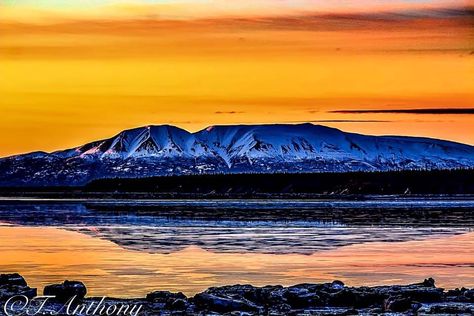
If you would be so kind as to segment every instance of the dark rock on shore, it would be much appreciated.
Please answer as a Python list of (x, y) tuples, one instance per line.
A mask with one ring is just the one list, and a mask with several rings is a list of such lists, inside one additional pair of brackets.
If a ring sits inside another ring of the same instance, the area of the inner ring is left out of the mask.
[(150, 293), (146, 296), (146, 300), (152, 304), (153, 309), (174, 310), (186, 310), (189, 304), (185, 295), (181, 292), (177, 293), (173, 293), (168, 291), (157, 291)]
[(82, 300), (86, 296), (87, 292), (86, 286), (82, 282), (74, 281), (70, 281), (66, 280), (63, 284), (55, 284), (46, 286), (43, 291), (44, 295), (55, 296), (56, 300), (62, 302), (66, 302), (70, 299), (74, 297), (78, 300)]
[(15, 295), (21, 295), (25, 296), (30, 299), (37, 296), (37, 290), (33, 288), (28, 287), (26, 282), (24, 278), (20, 275), (16, 273), (12, 274), (0, 274), (0, 302), (6, 300), (11, 297)]
[[(158, 291), (150, 293), (145, 298), (127, 299), (118, 299), (108, 298), (102, 303), (100, 298), (85, 298), (87, 291), (83, 283), (75, 281), (65, 281), (64, 283), (46, 286), (44, 290), (45, 295), (54, 295), (56, 300), (48, 301), (44, 312), (36, 315), (50, 315), (51, 310), (56, 310), (61, 307), (61, 303), (74, 296), (81, 300), (74, 306), (91, 305), (99, 308), (122, 311), (122, 315), (132, 315), (123, 312), (125, 306), (129, 312), (134, 305), (142, 316), (169, 315), (239, 315), (243, 316), (258, 315), (362, 315), (474, 315), (474, 290), (463, 288), (446, 291), (436, 287), (433, 279), (427, 279), (418, 284), (366, 287), (349, 287), (340, 281), (320, 284), (302, 284), (286, 287), (280, 285), (257, 287), (250, 285), (240, 285), (213, 287), (190, 298), (181, 293), (174, 293), (166, 291)], [(28, 287), (25, 280), (18, 274), (0, 275), (0, 304), (15, 295), (25, 295), (31, 298), (36, 295), (36, 290)], [(84, 309), (74, 315), (88, 315)], [(119, 315), (113, 312), (108, 315)]]
[(194, 298), (194, 302), (199, 310), (222, 313), (237, 311), (246, 312), (259, 312), (264, 310), (260, 307), (247, 299), (241, 297), (237, 298), (232, 297), (232, 295), (227, 295), (223, 294), (219, 296), (207, 293), (199, 293)]
[(17, 273), (13, 273), (15, 274), (0, 274), (0, 286), (4, 285), (21, 286), (27, 286), (27, 282), (26, 281), (22, 276)]
[(383, 309), (387, 311), (398, 312), (404, 312), (410, 310), (412, 307), (412, 299), (401, 296), (391, 296), (385, 300), (384, 303), (384, 307)]

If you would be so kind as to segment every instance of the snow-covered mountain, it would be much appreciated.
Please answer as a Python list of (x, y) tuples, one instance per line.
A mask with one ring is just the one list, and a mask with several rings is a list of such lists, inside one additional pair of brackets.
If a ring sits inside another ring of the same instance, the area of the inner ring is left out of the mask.
[(111, 138), (94, 142), (75, 148), (51, 153), (37, 152), (0, 159), (0, 186), (19, 185), (80, 185), (97, 178), (120, 177), (143, 177), (163, 175), (215, 173), (258, 172), (266, 173), (281, 172), (324, 172), (335, 171), (339, 172), (373, 170), (430, 169), (473, 168), (474, 164), (474, 147), (454, 142), (425, 138), (389, 136), (369, 136), (344, 132), (337, 129), (312, 124), (286, 125), (246, 125), (212, 126), (195, 133), (191, 133), (177, 127), (167, 125), (142, 127), (124, 131)]

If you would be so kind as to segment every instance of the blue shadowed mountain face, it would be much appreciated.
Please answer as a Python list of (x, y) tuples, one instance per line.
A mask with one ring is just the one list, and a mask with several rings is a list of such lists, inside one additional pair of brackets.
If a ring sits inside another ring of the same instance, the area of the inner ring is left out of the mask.
[(75, 148), (51, 153), (37, 152), (0, 159), (0, 186), (43, 185), (80, 185), (99, 178), (122, 177), (132, 178), (165, 175), (254, 172), (263, 173), (288, 172), (333, 172), (468, 168), (474, 167), (474, 147), (454, 142), (424, 138), (393, 136), (369, 136), (344, 132), (337, 129), (312, 124), (286, 125), (244, 125), (212, 126), (195, 133), (191, 133), (177, 127), (167, 125), (142, 127), (124, 131), (109, 139), (97, 141)]

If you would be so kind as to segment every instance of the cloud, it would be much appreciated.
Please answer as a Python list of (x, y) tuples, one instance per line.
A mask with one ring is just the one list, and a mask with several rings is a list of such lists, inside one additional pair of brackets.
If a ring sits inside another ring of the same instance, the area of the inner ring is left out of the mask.
[(434, 114), (438, 115), (449, 114), (461, 115), (470, 114), (474, 114), (474, 108), (416, 108), (414, 109), (380, 109), (358, 110), (341, 110), (329, 111), (329, 113), (348, 114), (382, 114), (386, 113), (391, 114)]
[(394, 122), (396, 121), (388, 120), (354, 120), (334, 119), (327, 119), (325, 120), (301, 120), (281, 121), (278, 122), (282, 123), (389, 123)]
[(320, 123), (381, 123), (392, 122), (394, 121), (388, 120), (352, 120), (334, 119), (330, 119), (326, 120), (311, 120), (307, 122)]
[(214, 114), (241, 114), (246, 112), (243, 111), (218, 111), (214, 112)]

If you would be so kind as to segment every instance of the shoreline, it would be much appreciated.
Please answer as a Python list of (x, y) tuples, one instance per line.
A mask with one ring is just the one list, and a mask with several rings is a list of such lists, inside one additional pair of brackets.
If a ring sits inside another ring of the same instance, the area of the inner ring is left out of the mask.
[[(127, 298), (87, 297), (87, 287), (81, 281), (70, 281), (46, 286), (42, 292), (28, 286), (26, 281), (20, 274), (1, 274), (0, 279), (0, 315), (19, 315), (20, 310), (27, 307), (36, 308), (36, 315), (51, 315), (51, 311), (62, 315), (140, 315), (144, 316), (159, 315), (340, 315), (471, 315), (474, 311), (474, 289), (458, 288), (451, 290), (436, 287), (434, 279), (429, 278), (419, 283), (404, 285), (367, 286), (351, 287), (338, 280), (329, 283), (315, 284), (306, 283), (292, 286), (271, 285), (260, 287), (249, 285), (235, 285), (212, 287), (189, 298), (181, 293), (173, 293), (166, 291), (155, 291), (141, 298)], [(44, 304), (34, 307), (33, 301), (38, 302), (40, 295), (47, 295), (49, 299), (44, 299)]]
[[(100, 193), (94, 194), (78, 194), (70, 195), (66, 192), (45, 193), (41, 192), (25, 192), (21, 194), (0, 194), (0, 204), (19, 203), (53, 203), (57, 204), (80, 203), (91, 205), (101, 205), (146, 206), (177, 206), (190, 205), (207, 207), (211, 206), (228, 204), (233, 208), (241, 206), (265, 206), (269, 208), (276, 206), (280, 207), (288, 205), (306, 208), (321, 207), (326, 203), (345, 203), (367, 204), (374, 203), (381, 207), (388, 207), (394, 204), (404, 204), (422, 209), (424, 205), (417, 202), (429, 201), (433, 203), (446, 203), (444, 204), (434, 205), (442, 208), (463, 207), (470, 207), (474, 202), (474, 194), (416, 194), (408, 195), (388, 194), (384, 195), (374, 194), (339, 195), (276, 195), (272, 194), (249, 197), (238, 196), (216, 197), (210, 197), (205, 195), (195, 196), (186, 195), (150, 196), (146, 193), (142, 195), (138, 194), (122, 195), (109, 195)], [(409, 203), (418, 203), (413, 205)]]

